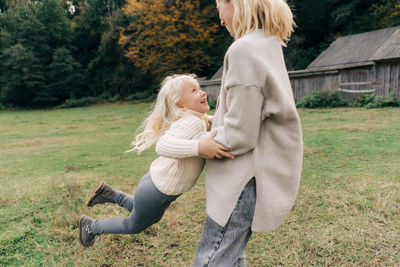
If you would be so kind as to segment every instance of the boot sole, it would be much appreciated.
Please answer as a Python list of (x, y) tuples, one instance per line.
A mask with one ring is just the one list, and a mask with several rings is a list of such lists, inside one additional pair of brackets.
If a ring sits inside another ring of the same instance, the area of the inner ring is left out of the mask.
[(86, 247), (83, 242), (82, 239), (82, 227), (81, 223), (82, 219), (86, 216), (85, 215), (81, 215), (79, 219), (78, 220), (79, 235), (79, 239), (81, 244)]
[(106, 182), (102, 181), (94, 191), (91, 196), (87, 202), (87, 206), (93, 206), (92, 203), (92, 202), (97, 195), (101, 193), (104, 189), (106, 185)]

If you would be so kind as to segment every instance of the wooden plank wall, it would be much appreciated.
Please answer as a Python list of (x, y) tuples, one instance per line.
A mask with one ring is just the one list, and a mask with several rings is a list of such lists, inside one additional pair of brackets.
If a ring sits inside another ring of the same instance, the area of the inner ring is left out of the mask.
[(341, 69), (339, 72), (339, 89), (356, 90), (370, 90), (375, 89), (375, 84), (374, 69), (372, 65), (371, 66), (367, 66), (360, 68), (355, 68)]
[(309, 95), (312, 91), (335, 91), (342, 87), (346, 89), (355, 90), (375, 89), (375, 95), (382, 97), (389, 97), (391, 92), (394, 92), (400, 96), (400, 62), (379, 62), (374, 65), (368, 65), (363, 67), (353, 68), (345, 68), (337, 70), (337, 75), (332, 71), (322, 71), (316, 72), (311, 70), (309, 71), (297, 71), (289, 72), (289, 75), (293, 91), (296, 101), (302, 100), (305, 96)]
[(375, 77), (376, 81), (380, 82), (380, 84), (376, 85), (376, 96), (389, 97), (391, 92), (395, 92), (398, 95), (400, 95), (400, 63), (383, 62), (381, 63), (377, 63), (375, 69)]
[(336, 91), (338, 87), (338, 74), (330, 71), (329, 73), (317, 73), (310, 75), (311, 74), (303, 75), (296, 74), (290, 73), (289, 75), (292, 88), (295, 100), (299, 101), (310, 94), (314, 91)]
[[(289, 74), (291, 84), (294, 96), (297, 101), (301, 101), (304, 97), (309, 95), (313, 91), (335, 91), (339, 89), (341, 84), (346, 84), (347, 89), (357, 89), (361, 90), (374, 88), (376, 96), (389, 97), (391, 92), (396, 92), (400, 97), (400, 62), (382, 62), (375, 65), (369, 65), (364, 67), (352, 68), (346, 68), (338, 70), (320, 71), (290, 71)], [(206, 91), (210, 99), (216, 100), (219, 94), (220, 86), (220, 79), (207, 81), (200, 81), (201, 88)], [(348, 83), (366, 83), (364, 84), (360, 84), (348, 85)]]
[(217, 79), (213, 80), (207, 80), (199, 81), (199, 86), (200, 84), (201, 89), (207, 93), (208, 99), (215, 101), (216, 101), (219, 95), (220, 88), (221, 84), (221, 79)]

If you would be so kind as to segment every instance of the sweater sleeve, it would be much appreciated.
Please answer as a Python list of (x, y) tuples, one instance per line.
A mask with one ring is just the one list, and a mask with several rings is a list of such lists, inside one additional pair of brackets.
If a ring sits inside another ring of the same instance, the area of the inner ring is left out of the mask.
[(227, 95), (227, 102), (228, 110), (224, 117), (224, 124), (215, 128), (217, 131), (216, 141), (232, 149), (233, 150), (232, 155), (241, 155), (251, 150), (256, 146), (260, 129), (262, 108), (264, 98), (259, 88), (242, 86), (236, 86), (229, 89)]
[(171, 158), (184, 158), (189, 157), (198, 156), (198, 147), (200, 140), (196, 139), (192, 139), (194, 136), (204, 130), (204, 123), (200, 119), (193, 116), (189, 116), (180, 119), (172, 124), (169, 129), (164, 135), (160, 137), (156, 145), (156, 152), (161, 156)]
[(252, 44), (248, 42), (237, 42), (229, 49), (225, 64), (229, 64), (225, 76), (225, 87), (227, 91), (226, 100), (226, 111), (223, 125), (216, 127), (217, 131), (216, 141), (232, 149), (232, 155), (240, 155), (248, 152), (256, 146), (262, 120), (262, 111), (265, 99), (261, 89), (267, 78), (267, 73), (268, 66), (265, 66), (255, 53), (249, 53), (249, 48)]

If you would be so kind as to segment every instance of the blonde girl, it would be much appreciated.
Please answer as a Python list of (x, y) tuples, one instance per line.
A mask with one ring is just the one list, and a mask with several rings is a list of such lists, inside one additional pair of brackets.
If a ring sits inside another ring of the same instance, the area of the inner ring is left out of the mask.
[[(130, 151), (136, 151), (141, 152), (156, 143), (156, 151), (160, 156), (151, 164), (149, 173), (145, 174), (140, 181), (134, 196), (116, 190), (104, 182), (101, 182), (87, 202), (88, 207), (107, 202), (115, 203), (131, 212), (127, 218), (93, 219), (84, 215), (80, 217), (79, 222), (80, 241), (85, 247), (93, 246), (96, 236), (103, 234), (133, 234), (138, 233), (160, 220), (168, 206), (181, 194), (187, 191), (194, 185), (204, 166), (204, 159), (198, 155), (211, 158), (218, 157), (233, 157), (228, 153), (229, 149), (217, 143), (210, 138), (202, 140), (195, 139), (196, 136), (207, 131), (209, 104), (208, 106), (206, 93), (200, 89), (194, 75), (173, 75), (168, 77), (163, 81), (155, 104), (152, 112), (142, 125)], [(207, 149), (207, 153), (201, 152)]]
[(299, 117), (296, 108), (281, 48), (288, 40), (293, 30), (294, 23), (292, 13), (285, 0), (216, 0), (221, 24), (227, 28), (234, 40), (225, 55), (219, 100), (219, 104), (214, 117), (212, 128), (219, 131), (213, 140), (232, 149), (235, 159), (219, 161), (214, 159), (206, 161), (207, 216), (197, 249), (193, 266), (246, 266), (246, 260), (244, 251), (252, 232), (270, 232), (282, 223), (292, 207), (297, 196), (302, 164), (302, 136)]

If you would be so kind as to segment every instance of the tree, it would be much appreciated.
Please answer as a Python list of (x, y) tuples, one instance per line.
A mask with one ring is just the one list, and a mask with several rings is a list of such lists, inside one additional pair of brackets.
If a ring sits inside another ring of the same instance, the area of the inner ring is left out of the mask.
[(67, 48), (63, 47), (58, 47), (54, 52), (52, 62), (48, 67), (48, 84), (46, 90), (43, 95), (47, 101), (52, 100), (54, 104), (60, 104), (67, 99), (72, 98), (78, 98), (84, 96), (82, 88), (85, 86), (85, 78), (81, 66), (73, 57), (71, 53)]
[(40, 62), (31, 51), (20, 44), (16, 44), (4, 50), (0, 55), (0, 82), (1, 86), (0, 93), (0, 102), (6, 105), (24, 107), (34, 105), (37, 94), (39, 92), (45, 87), (45, 79), (40, 67)]
[(294, 13), (297, 26), (287, 49), (285, 49), (285, 55), (288, 55), (287, 65), (289, 69), (303, 69), (325, 49), (329, 46), (330, 43), (340, 36), (369, 31), (373, 29), (375, 21), (374, 16), (371, 16), (371, 6), (381, 0), (329, 0), (325, 1), (315, 0), (292, 0), (288, 2), (292, 7)]
[[(193, 72), (199, 75), (206, 75), (210, 73), (210, 68), (215, 69), (222, 64), (222, 58), (226, 48), (220, 42), (218, 45), (216, 36), (219, 31), (219, 26), (216, 20), (210, 23), (210, 14), (216, 14), (215, 6), (205, 6), (202, 10), (198, 1), (187, 1), (179, 0), (175, 1), (153, 0), (144, 1), (128, 0), (127, 4), (124, 8), (124, 11), (131, 16), (131, 23), (121, 31), (120, 44), (124, 46), (126, 57), (144, 74), (151, 74), (152, 82), (159, 82), (162, 77), (169, 73), (182, 73)], [(217, 63), (215, 59), (216, 54), (219, 55)]]
[[(66, 87), (56, 88), (55, 85), (70, 84), (70, 76), (74, 77), (81, 90), (82, 86), (79, 72), (81, 71), (76, 62), (71, 56), (70, 50), (74, 49), (71, 44), (72, 34), (70, 22), (65, 11), (58, 0), (44, 0), (40, 2), (29, 2), (17, 5), (0, 16), (0, 64), (1, 94), (0, 101), (5, 105), (25, 107), (50, 106), (62, 103), (66, 98), (76, 93), (76, 88)], [(59, 75), (65, 71), (70, 75)], [(62, 65), (61, 61), (72, 66)], [(66, 56), (62, 60), (60, 56)], [(56, 70), (57, 66), (62, 68)]]
[(376, 26), (378, 28), (388, 27), (399, 26), (400, 24), (400, 4), (399, 0), (382, 0), (378, 3), (373, 5), (371, 9), (373, 14), (377, 17), (377, 21)]
[[(125, 24), (126, 19), (120, 7), (124, 4), (124, 0), (89, 0), (85, 2), (78, 3), (78, 13), (81, 14), (73, 19), (74, 25), (74, 35), (73, 42), (77, 49), (76, 57), (85, 71), (86, 77), (90, 90), (87, 94), (94, 96), (103, 95), (114, 95), (123, 94), (119, 88), (119, 84), (116, 77), (120, 76), (120, 72), (124, 72), (126, 62), (123, 58), (123, 53), (118, 43), (120, 26)], [(121, 84), (131, 84), (131, 79), (123, 80)]]

